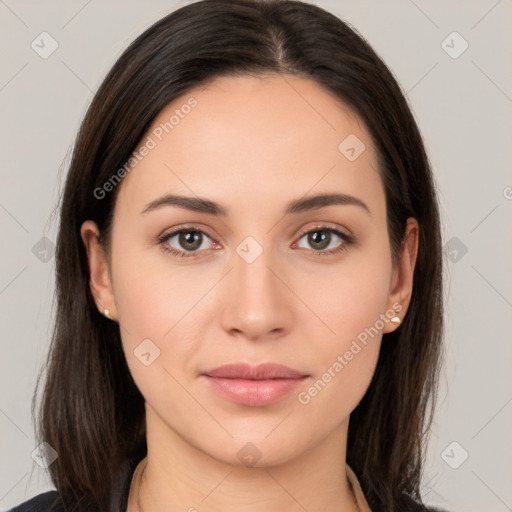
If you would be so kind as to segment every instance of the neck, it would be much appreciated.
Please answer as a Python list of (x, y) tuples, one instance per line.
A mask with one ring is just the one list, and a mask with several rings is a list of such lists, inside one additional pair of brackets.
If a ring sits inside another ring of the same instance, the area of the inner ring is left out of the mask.
[(268, 512), (289, 512), (303, 510), (322, 510), (328, 512), (358, 512), (354, 496), (346, 475), (345, 460), (348, 420), (317, 445), (285, 462), (255, 467), (249, 467), (243, 464), (232, 464), (215, 458), (195, 447), (162, 422), (150, 407), (146, 407), (147, 437), (148, 454), (138, 466), (133, 477), (128, 500), (128, 512), (166, 512), (170, 510), (222, 512), (260, 512), (263, 508)]

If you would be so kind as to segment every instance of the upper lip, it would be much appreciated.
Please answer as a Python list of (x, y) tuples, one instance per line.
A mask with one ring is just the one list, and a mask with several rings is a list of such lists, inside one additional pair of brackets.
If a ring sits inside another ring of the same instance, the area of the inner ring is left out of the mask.
[(280, 364), (270, 363), (265, 363), (257, 365), (251, 365), (247, 363), (240, 362), (226, 364), (204, 372), (204, 375), (215, 377), (252, 380), (260, 380), (282, 378), (301, 378), (309, 375)]

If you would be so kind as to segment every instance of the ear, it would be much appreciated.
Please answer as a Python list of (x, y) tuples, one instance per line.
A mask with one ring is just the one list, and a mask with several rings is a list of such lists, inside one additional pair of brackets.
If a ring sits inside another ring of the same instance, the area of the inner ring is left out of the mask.
[(117, 319), (117, 313), (112, 288), (110, 275), (106, 256), (102, 246), (99, 241), (99, 231), (95, 222), (88, 220), (81, 225), (81, 236), (86, 248), (90, 275), (90, 289), (100, 313), (107, 309), (109, 312), (109, 318), (113, 320)]
[[(417, 220), (411, 217), (407, 221), (406, 230), (398, 256), (398, 262), (394, 264), (394, 268), (390, 288), (390, 293), (388, 299), (388, 311), (391, 310), (403, 321), (411, 300), (413, 284), (414, 271), (417, 257), (419, 238), (419, 226)], [(398, 326), (388, 321), (383, 330), (384, 333), (391, 332), (397, 328)]]

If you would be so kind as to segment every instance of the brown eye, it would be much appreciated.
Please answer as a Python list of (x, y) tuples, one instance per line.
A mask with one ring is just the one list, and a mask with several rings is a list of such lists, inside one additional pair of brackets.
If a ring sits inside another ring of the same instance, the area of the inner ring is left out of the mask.
[(307, 234), (308, 243), (312, 246), (313, 249), (318, 250), (322, 250), (328, 247), (331, 240), (331, 232), (325, 231), (313, 231)]
[(162, 236), (159, 241), (163, 249), (176, 256), (184, 257), (193, 256), (210, 247), (213, 242), (209, 236), (203, 231), (195, 229), (182, 229)]
[(190, 250), (192, 251), (197, 249), (201, 246), (202, 238), (202, 233), (195, 231), (183, 231), (178, 234), (178, 242), (181, 247), (186, 250)]
[[(320, 255), (333, 255), (346, 249), (348, 245), (352, 243), (353, 239), (351, 236), (333, 228), (323, 227), (319, 227), (304, 233), (299, 239), (296, 245), (301, 248), (309, 249), (314, 253)], [(305, 244), (301, 241), (306, 240)]]

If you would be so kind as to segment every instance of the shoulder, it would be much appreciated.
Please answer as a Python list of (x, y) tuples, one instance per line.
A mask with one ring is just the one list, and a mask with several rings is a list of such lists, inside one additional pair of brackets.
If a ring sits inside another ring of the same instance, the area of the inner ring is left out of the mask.
[(58, 492), (56, 490), (52, 490), (40, 494), (24, 502), (13, 508), (9, 512), (62, 512), (63, 510), (60, 501)]
[(409, 512), (448, 512), (448, 511), (434, 507), (426, 506), (418, 503), (409, 496), (407, 494), (403, 494), (404, 498), (404, 511)]
[[(406, 493), (402, 492), (400, 496), (393, 509), (393, 512), (449, 512), (447, 510), (419, 503), (414, 499)], [(382, 502), (378, 501), (371, 504), (371, 509), (367, 508), (373, 512), (389, 512), (389, 508), (385, 506)]]

